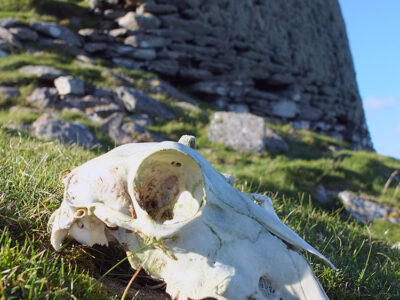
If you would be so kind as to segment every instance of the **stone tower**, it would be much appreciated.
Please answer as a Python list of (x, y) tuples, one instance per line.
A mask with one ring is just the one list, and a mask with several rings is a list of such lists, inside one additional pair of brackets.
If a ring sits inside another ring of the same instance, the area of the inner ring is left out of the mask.
[[(337, 0), (217, 0), (143, 0), (129, 1), (130, 11), (125, 11), (122, 17), (115, 18), (116, 24), (126, 30), (122, 36), (125, 44), (134, 47), (137, 54), (131, 62), (132, 66), (155, 72), (183, 86), (196, 94), (203, 100), (215, 103), (220, 109), (245, 110), (275, 120), (292, 123), (295, 127), (306, 128), (350, 142), (355, 148), (372, 150), (372, 146), (356, 81), (355, 74), (344, 23)], [(112, 12), (105, 6), (104, 15), (112, 18)], [(127, 60), (113, 59), (116, 64), (127, 64)]]

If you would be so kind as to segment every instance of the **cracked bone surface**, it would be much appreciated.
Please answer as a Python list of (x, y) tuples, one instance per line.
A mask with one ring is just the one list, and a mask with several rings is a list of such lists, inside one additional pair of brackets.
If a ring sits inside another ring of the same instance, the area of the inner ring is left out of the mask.
[[(326, 258), (280, 221), (273, 208), (271, 199), (262, 195), (242, 193), (229, 184), (211, 165), (205, 158), (190, 146), (194, 145), (191, 137), (189, 142), (138, 143), (122, 145), (72, 170), (64, 180), (65, 189), (63, 202), (50, 218), (51, 242), (55, 249), (60, 249), (64, 237), (70, 236), (79, 242), (90, 246), (95, 244), (108, 245), (110, 241), (118, 241), (126, 251), (131, 264), (135, 269), (144, 262), (144, 268), (151, 276), (164, 280), (167, 285), (166, 291), (175, 299), (200, 299), (204, 298), (227, 299), (327, 299), (326, 295), (308, 263), (295, 249), (309, 251), (334, 268)], [(150, 246), (138, 252), (145, 244)]]

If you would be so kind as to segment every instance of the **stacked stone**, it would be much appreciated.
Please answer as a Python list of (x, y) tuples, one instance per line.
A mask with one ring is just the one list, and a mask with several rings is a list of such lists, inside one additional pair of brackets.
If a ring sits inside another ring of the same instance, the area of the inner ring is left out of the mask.
[[(212, 102), (222, 109), (252, 113), (272, 119), (291, 123), (298, 128), (310, 129), (349, 142), (356, 148), (372, 149), (372, 147), (357, 86), (344, 25), (337, 0), (330, 0), (323, 4), (310, 0), (270, 1), (174, 1), (158, 0), (130, 1), (129, 7), (137, 7), (130, 11), (124, 11), (115, 0), (99, 1), (92, 2), (93, 7), (101, 5), (102, 9), (96, 11), (102, 19), (102, 29), (81, 29), (78, 34), (60, 25), (45, 23), (31, 23), (28, 28), (9, 23), (0, 30), (0, 37), (14, 47), (20, 47), (24, 38), (28, 37), (41, 45), (60, 46), (71, 54), (111, 60), (116, 65), (128, 68), (138, 68), (155, 72), (173, 80), (207, 101)], [(0, 50), (6, 51), (4, 45), (0, 43)]]
[[(133, 60), (121, 59), (116, 53), (113, 61), (124, 66), (144, 68), (178, 80), (182, 84), (188, 85), (192, 91), (215, 103), (222, 109), (247, 111), (281, 121), (293, 123), (296, 127), (309, 129), (351, 142), (357, 148), (372, 148), (358, 91), (344, 25), (337, 1), (330, 0), (322, 7), (313, 1), (303, 0), (300, 4), (284, 1), (218, 2), (211, 4), (204, 1), (158, 1), (141, 1), (135, 12), (129, 12), (116, 20), (121, 28), (113, 31), (125, 39), (124, 43), (135, 48)], [(106, 10), (103, 15), (116, 16), (115, 11)], [(152, 60), (139, 64), (136, 59)]]

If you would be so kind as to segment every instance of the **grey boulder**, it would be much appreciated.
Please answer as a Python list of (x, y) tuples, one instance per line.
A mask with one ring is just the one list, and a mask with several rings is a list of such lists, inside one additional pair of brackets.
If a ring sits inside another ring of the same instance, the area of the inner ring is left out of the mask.
[(56, 139), (62, 142), (66, 143), (77, 144), (85, 147), (90, 148), (98, 144), (98, 140), (89, 130), (86, 126), (79, 122), (73, 123), (60, 120), (53, 120), (47, 115), (43, 115), (32, 124), (32, 130), (35, 136), (42, 139), (49, 140)]
[(0, 40), (4, 40), (5, 41), (10, 45), (17, 48), (22, 48), (22, 45), (18, 38), (6, 28), (0, 27)]
[(18, 88), (14, 87), (12, 87), (0, 86), (0, 95), (3, 99), (7, 99), (15, 97), (19, 95), (20, 93)]
[(17, 25), (17, 20), (14, 18), (2, 18), (4, 19), (0, 19), (0, 27), (9, 28), (13, 27)]
[(54, 107), (57, 97), (57, 91), (55, 88), (51, 88), (43, 87), (44, 88), (39, 88), (35, 89), (31, 95), (27, 97), (27, 101), (33, 105), (34, 106), (40, 108), (47, 108)]
[(9, 32), (16, 36), (19, 39), (23, 41), (36, 41), (38, 38), (38, 34), (34, 31), (26, 27), (14, 27), (9, 29)]
[(274, 154), (277, 154), (288, 151), (288, 147), (285, 141), (277, 134), (272, 130), (266, 126), (264, 118), (248, 113), (224, 112), (216, 112), (213, 116), (210, 127), (207, 134), (208, 139), (213, 142), (218, 142), (232, 148), (237, 151), (247, 153), (254, 153), (268, 151)]
[(162, 141), (159, 137), (145, 129), (144, 127), (131, 120), (127, 122), (124, 122), (124, 115), (120, 113), (115, 113), (109, 117), (107, 121), (103, 123), (101, 127), (101, 131), (106, 134), (118, 145), (129, 143), (138, 142), (147, 142)]
[[(389, 206), (380, 204), (357, 196), (347, 191), (343, 191), (338, 194), (339, 198), (343, 204), (347, 212), (354, 218), (361, 222), (374, 221), (372, 220), (383, 218), (393, 223), (400, 223), (400, 210), (393, 208)], [(393, 215), (398, 217), (392, 217)]]
[(21, 73), (35, 75), (38, 79), (45, 80), (53, 80), (57, 78), (58, 77), (65, 75), (65, 72), (50, 66), (46, 66), (42, 65), (39, 66), (33, 65), (22, 66), (18, 71)]
[(264, 141), (266, 150), (274, 154), (278, 154), (288, 152), (289, 148), (286, 142), (276, 133), (273, 130), (266, 126), (265, 135), (265, 139)]
[(117, 95), (123, 103), (128, 112), (141, 113), (147, 114), (153, 117), (157, 117), (163, 119), (172, 119), (176, 116), (162, 104), (155, 99), (150, 97), (143, 92), (132, 88), (122, 87), (118, 87), (116, 90)]
[(247, 113), (221, 112), (216, 112), (213, 116), (210, 127), (207, 134), (208, 139), (213, 142), (223, 143), (225, 145), (232, 148), (237, 151), (247, 153), (255, 153), (265, 151), (265, 122), (263, 118)]

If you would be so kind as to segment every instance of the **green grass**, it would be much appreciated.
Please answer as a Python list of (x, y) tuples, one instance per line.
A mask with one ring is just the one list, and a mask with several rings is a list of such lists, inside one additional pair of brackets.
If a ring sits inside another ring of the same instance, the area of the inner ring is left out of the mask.
[(375, 238), (379, 239), (383, 239), (387, 241), (392, 244), (397, 243), (395, 242), (400, 242), (400, 224), (395, 224), (383, 219), (379, 219), (371, 223), (370, 228), (372, 234)]
[[(63, 146), (52, 142), (44, 143), (22, 136), (15, 136), (1, 129), (0, 134), (0, 159), (1, 163), (0, 178), (0, 237), (0, 266), (2, 277), (0, 291), (0, 295), (8, 299), (29, 299), (64, 297), (72, 297), (72, 295), (84, 295), (88, 287), (95, 282), (93, 278), (89, 276), (87, 270), (83, 270), (77, 265), (73, 265), (62, 255), (51, 250), (47, 230), (47, 221), (50, 214), (58, 205), (62, 196), (62, 190), (59, 179), (62, 171), (68, 169), (82, 161), (94, 157), (93, 153), (80, 149)], [(96, 290), (100, 294), (105, 294), (100, 286)]]
[(16, 107), (13, 111), (9, 112), (8, 111), (0, 110), (0, 124), (4, 125), (10, 123), (18, 124), (19, 125), (30, 124), (36, 120), (40, 115), (40, 113), (35, 110), (32, 109), (27, 107)]
[[(70, 298), (89, 299), (87, 289), (96, 282), (94, 278), (100, 276), (93, 258), (89, 259), (88, 248), (75, 243), (67, 245), (60, 253), (52, 251), (46, 227), (49, 216), (59, 205), (62, 198), (61, 178), (64, 170), (70, 169), (94, 157), (99, 154), (74, 146), (67, 146), (54, 142), (43, 142), (5, 130), (0, 130), (0, 226), (1, 230), (0, 237), (0, 271), (3, 277), (0, 294), (8, 299), (24, 298), (29, 299), (64, 297)], [(317, 208), (304, 194), (296, 197), (274, 197), (274, 206), (281, 219), (310, 243), (331, 259), (338, 268), (337, 272), (326, 267), (312, 257), (308, 257), (318, 277), (331, 299), (363, 299), (367, 297), (394, 299), (400, 296), (400, 252), (390, 248), (386, 240), (373, 238), (369, 235), (368, 226), (345, 220), (340, 217), (340, 210), (332, 212)], [(107, 288), (99, 283), (90, 299), (109, 299), (111, 295)], [(255, 181), (251, 184), (239, 179), (237, 187), (245, 191), (260, 192), (260, 181)]]

